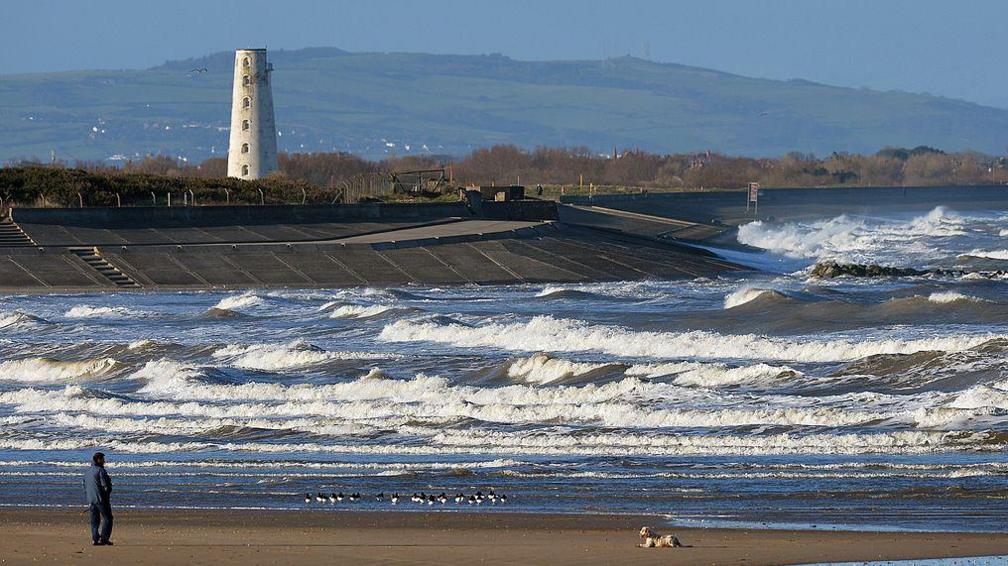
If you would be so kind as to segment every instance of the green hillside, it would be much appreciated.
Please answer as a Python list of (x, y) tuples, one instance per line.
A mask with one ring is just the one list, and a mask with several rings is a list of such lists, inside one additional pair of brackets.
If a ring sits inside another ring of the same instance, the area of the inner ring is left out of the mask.
[[(599, 61), (525, 62), (498, 55), (466, 56), (389, 53), (348, 53), (331, 47), (271, 52), (280, 149), (293, 152), (345, 150), (368, 157), (425, 152), (458, 155), (489, 144), (510, 143), (522, 146), (585, 146), (606, 153), (615, 145), (659, 152), (715, 151), (765, 157), (795, 151), (827, 154), (833, 151), (872, 152), (884, 146), (934, 146), (949, 150), (972, 149), (1000, 155), (1008, 144), (1008, 111), (949, 99), (915, 94), (839, 88), (806, 82), (757, 79), (681, 65), (656, 63), (628, 57)], [(197, 160), (227, 152), (232, 53), (220, 53), (199, 59), (171, 62), (149, 70), (77, 72), (0, 76), (0, 161), (30, 157), (48, 159), (53, 149), (60, 159), (99, 160), (159, 153)], [(196, 67), (207, 67), (207, 73), (189, 74)]]

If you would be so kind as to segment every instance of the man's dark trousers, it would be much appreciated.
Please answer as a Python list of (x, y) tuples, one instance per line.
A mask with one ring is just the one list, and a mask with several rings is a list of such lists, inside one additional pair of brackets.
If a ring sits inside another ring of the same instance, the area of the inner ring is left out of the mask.
[(110, 502), (107, 501), (99, 503), (89, 503), (92, 542), (100, 542), (109, 541), (113, 525), (113, 517)]

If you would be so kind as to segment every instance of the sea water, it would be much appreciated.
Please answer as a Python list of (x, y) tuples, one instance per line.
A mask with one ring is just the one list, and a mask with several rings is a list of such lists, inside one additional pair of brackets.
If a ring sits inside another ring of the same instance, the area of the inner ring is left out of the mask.
[[(715, 279), (556, 285), (22, 295), (0, 296), (0, 506), (68, 506), (82, 502), (80, 475), (94, 450), (107, 453), (118, 505), (142, 507), (324, 509), (392, 509), (388, 494), (406, 495), (394, 509), (413, 510), (663, 514), (672, 524), (782, 527), (1002, 531), (1008, 529), (1008, 287), (999, 270), (1008, 267), (1008, 218), (997, 214), (937, 209), (926, 215), (830, 218), (792, 224), (754, 223), (741, 227), (739, 240), (766, 253), (731, 252), (733, 257), (771, 270)], [(823, 259), (955, 271), (936, 276), (819, 280), (808, 277), (808, 266)], [(408, 495), (487, 492), (507, 493), (507, 503), (415, 505)], [(315, 503), (317, 493), (365, 493), (358, 503)]]

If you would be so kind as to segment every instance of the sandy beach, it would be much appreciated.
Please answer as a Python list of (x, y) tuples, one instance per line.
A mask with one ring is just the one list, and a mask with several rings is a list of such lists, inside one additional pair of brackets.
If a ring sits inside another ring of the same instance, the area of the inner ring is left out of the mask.
[(856, 561), (992, 555), (1008, 555), (1008, 534), (926, 533), (880, 533), (706, 529), (674, 529), (687, 548), (673, 549), (637, 549), (638, 527), (649, 524), (669, 533), (655, 517), (401, 512), (397, 513), (151, 510), (117, 510), (113, 547), (90, 547), (85, 517), (78, 511), (63, 509), (3, 509), (0, 516), (6, 532), (0, 541), (0, 564), (96, 564), (100, 563), (153, 564), (327, 564), (348, 562), (356, 564), (670, 564), (794, 564), (831, 561)]

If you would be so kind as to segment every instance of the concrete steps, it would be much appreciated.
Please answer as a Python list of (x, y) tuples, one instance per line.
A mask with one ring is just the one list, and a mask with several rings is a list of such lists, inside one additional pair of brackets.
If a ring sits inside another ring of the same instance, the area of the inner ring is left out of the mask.
[(70, 248), (70, 252), (78, 257), (118, 287), (127, 288), (139, 288), (140, 286), (131, 278), (109, 262), (99, 254), (97, 248), (91, 247), (85, 248)]
[(0, 247), (35, 247), (35, 244), (8, 215), (0, 219)]

